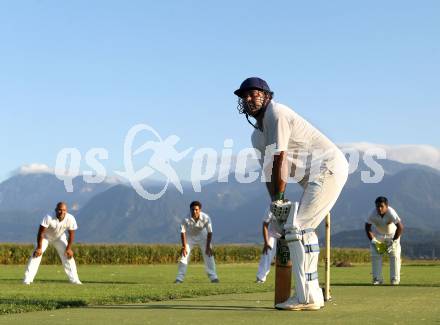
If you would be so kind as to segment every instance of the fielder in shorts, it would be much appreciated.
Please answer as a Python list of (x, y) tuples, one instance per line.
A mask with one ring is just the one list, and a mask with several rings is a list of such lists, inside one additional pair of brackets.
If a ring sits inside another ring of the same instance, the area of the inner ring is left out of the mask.
[[(43, 219), (38, 230), (37, 241), (34, 252), (30, 258), (26, 268), (23, 283), (27, 285), (32, 283), (36, 275), (43, 255), (49, 244), (53, 244), (57, 251), (69, 280), (73, 284), (82, 284), (78, 277), (76, 265), (73, 256), (72, 246), (77, 228), (77, 224), (73, 215), (67, 213), (67, 204), (63, 202), (59, 202), (56, 206), (55, 213), (47, 214)], [(68, 233), (68, 239), (66, 236), (66, 229)]]
[[(285, 237), (288, 242), (295, 280), (295, 294), (284, 302), (276, 305), (277, 309), (294, 310), (317, 310), (324, 306), (323, 292), (319, 286), (317, 269), (319, 250), (318, 239), (315, 233), (316, 228), (329, 212), (335, 203), (348, 177), (348, 164), (342, 152), (325, 136), (297, 113), (290, 108), (273, 100), (273, 93), (266, 82), (260, 78), (252, 77), (243, 81), (239, 89), (233, 93), (238, 96), (238, 109), (255, 128), (252, 137), (252, 143), (264, 156), (263, 168), (267, 188), (272, 202), (271, 207), (282, 205), (287, 182), (296, 181), (303, 189), (298, 212), (289, 216), (284, 227)], [(251, 122), (250, 117), (254, 119), (256, 123)]]
[(369, 215), (365, 224), (365, 231), (370, 241), (370, 245), (372, 265), (372, 281), (373, 285), (378, 285), (383, 284), (382, 267), (382, 255), (388, 254), (390, 263), (390, 283), (397, 286), (400, 282), (401, 252), (400, 238), (403, 231), (403, 225), (400, 218), (395, 210), (389, 205), (386, 197), (380, 196), (375, 201), (375, 209)]
[(181, 240), (182, 244), (181, 255), (178, 266), (178, 273), (176, 277), (175, 283), (183, 283), (190, 257), (190, 253), (195, 246), (199, 246), (201, 250), (205, 265), (205, 270), (212, 283), (218, 283), (219, 281), (216, 272), (216, 267), (213, 255), (211, 243), (212, 241), (212, 225), (210, 217), (205, 213), (201, 211), (202, 207), (201, 203), (197, 201), (193, 201), (190, 205), (190, 215), (181, 222)]

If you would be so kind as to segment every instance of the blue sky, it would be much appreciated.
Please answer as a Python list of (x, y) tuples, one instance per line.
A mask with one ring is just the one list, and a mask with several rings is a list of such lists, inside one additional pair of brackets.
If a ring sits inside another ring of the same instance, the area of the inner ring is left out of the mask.
[(109, 161), (105, 164), (110, 170), (122, 167), (124, 136), (131, 126), (141, 122), (151, 125), (164, 137), (174, 133), (182, 139), (178, 146), (182, 150), (188, 147), (222, 147), (224, 139), (233, 138), (235, 151), (250, 145), (251, 128), (235, 110), (236, 98), (232, 93), (247, 76), (259, 76), (267, 80), (275, 93), (276, 100), (289, 105), (338, 143), (367, 141), (388, 144), (427, 144), (440, 147), (440, 140), (438, 128), (440, 99), (440, 1), (282, 1), (253, 1), (5, 1), (0, 3), (0, 181), (20, 165), (38, 162), (53, 166), (58, 152), (65, 147), (76, 147), (83, 153), (93, 147), (106, 147), (109, 152)]

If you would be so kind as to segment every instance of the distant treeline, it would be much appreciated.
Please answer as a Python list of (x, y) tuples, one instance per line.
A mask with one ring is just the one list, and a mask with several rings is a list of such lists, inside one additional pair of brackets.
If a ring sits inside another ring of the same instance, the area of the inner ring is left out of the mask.
[[(75, 260), (80, 264), (165, 264), (176, 263), (180, 254), (180, 245), (152, 244), (75, 244), (73, 248), (75, 255)], [(219, 245), (214, 247), (215, 260), (219, 263), (238, 263), (259, 262), (261, 251), (261, 246), (251, 245), (227, 244), (229, 245)], [(0, 264), (26, 264), (30, 255), (34, 249), (32, 244), (13, 244), (5, 243), (0, 245)], [(370, 261), (369, 251), (364, 249), (334, 248), (331, 253), (332, 257), (331, 259), (333, 264), (337, 264), (341, 262), (360, 263), (365, 263)], [(58, 255), (54, 247), (50, 246), (43, 255), (42, 264), (59, 264), (60, 262)], [(202, 257), (200, 249), (194, 249), (191, 254), (191, 262), (202, 262)], [(321, 262), (325, 261), (323, 250), (320, 255)]]
[(422, 242), (402, 242), (402, 251), (405, 256), (409, 258), (416, 259), (425, 259), (429, 260), (440, 259), (440, 241), (436, 241)]

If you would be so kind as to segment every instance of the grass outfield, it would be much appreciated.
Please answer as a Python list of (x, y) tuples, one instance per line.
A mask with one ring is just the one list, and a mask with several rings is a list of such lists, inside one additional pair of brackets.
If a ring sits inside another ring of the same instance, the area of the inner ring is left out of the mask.
[[(257, 324), (268, 318), (277, 320), (283, 312), (273, 312), (273, 271), (266, 284), (260, 285), (253, 283), (257, 264), (225, 264), (217, 266), (221, 284), (210, 284), (204, 273), (202, 265), (191, 265), (185, 283), (178, 286), (172, 283), (177, 269), (176, 265), (136, 266), (79, 266), (79, 273), (84, 285), (78, 286), (68, 284), (61, 266), (42, 266), (34, 284), (27, 286), (20, 284), (24, 266), (3, 266), (0, 275), (0, 309), (3, 314), (8, 313), (31, 312), (26, 314), (0, 316), (0, 323), (26, 323), (41, 320), (59, 323), (67, 318), (75, 322), (90, 320), (94, 319), (98, 322), (107, 323), (129, 318), (132, 323), (146, 323), (146, 317), (154, 323), (167, 323), (180, 318), (187, 319), (187, 324), (206, 322), (215, 323), (217, 313), (219, 318), (230, 317), (231, 323), (237, 317), (246, 317), (246, 322), (251, 321)], [(387, 317), (389, 323), (398, 323), (423, 320), (431, 322), (440, 320), (440, 264), (421, 264), (419, 265), (404, 265), (402, 269), (402, 284), (398, 287), (383, 286), (377, 287), (370, 286), (370, 265), (363, 265), (347, 268), (332, 268), (333, 294), (335, 300), (313, 318), (324, 320), (323, 315), (342, 321), (356, 320), (354, 312), (358, 313), (360, 323), (380, 322), (381, 317)], [(88, 308), (73, 309), (33, 313), (32, 311), (84, 306)], [(299, 319), (307, 316), (293, 316)], [(209, 320), (207, 314), (214, 318)], [(389, 275), (385, 272), (385, 279)], [(225, 296), (220, 294), (234, 294)], [(298, 313), (303, 315), (311, 313)]]
[(259, 286), (254, 283), (257, 264), (224, 264), (217, 267), (218, 272), (221, 283), (212, 285), (204, 272), (204, 266), (199, 264), (189, 265), (188, 273), (184, 283), (177, 285), (173, 283), (177, 272), (177, 264), (175, 265), (93, 265), (79, 266), (78, 272), (83, 285), (73, 285), (69, 283), (61, 265), (41, 265), (34, 284), (27, 286), (21, 283), (25, 266), (1, 266), (0, 279), (0, 314), (12, 313), (68, 307), (75, 307), (91, 305), (133, 303), (143, 303), (153, 301), (169, 300), (178, 298), (202, 296), (229, 293), (263, 292), (269, 290), (273, 290), (272, 280), (269, 285)]

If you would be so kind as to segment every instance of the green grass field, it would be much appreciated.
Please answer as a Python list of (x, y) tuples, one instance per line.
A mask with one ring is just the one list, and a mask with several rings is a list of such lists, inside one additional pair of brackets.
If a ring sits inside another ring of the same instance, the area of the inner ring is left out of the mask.
[(270, 322), (285, 323), (302, 319), (312, 323), (382, 323), (395, 324), (420, 322), (425, 323), (440, 323), (440, 264), (422, 264), (404, 265), (402, 269), (402, 284), (397, 287), (385, 286), (374, 287), (370, 285), (370, 265), (362, 265), (346, 268), (332, 268), (332, 294), (335, 299), (319, 312), (283, 312), (273, 310), (273, 271), (265, 285), (256, 285), (254, 281), (257, 264), (222, 264), (217, 267), (221, 283), (211, 284), (204, 273), (203, 266), (194, 264), (189, 267), (187, 278), (184, 284), (176, 285), (172, 283), (177, 269), (176, 265), (79, 266), (79, 273), (84, 286), (69, 285), (60, 265), (42, 265), (33, 286), (21, 285), (24, 266), (1, 266), (0, 279), (0, 302), (0, 324), (37, 323), (58, 324), (62, 322), (81, 323), (93, 321), (97, 323), (157, 324), (242, 323), (266, 324)]

